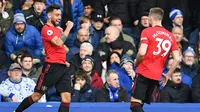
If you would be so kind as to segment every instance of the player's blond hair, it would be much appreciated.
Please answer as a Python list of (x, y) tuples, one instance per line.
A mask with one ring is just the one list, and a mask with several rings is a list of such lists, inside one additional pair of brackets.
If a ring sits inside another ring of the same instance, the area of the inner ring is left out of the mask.
[(163, 9), (162, 9), (158, 7), (153, 7), (155, 8), (151, 8), (150, 11), (149, 15), (153, 17), (155, 21), (156, 20), (163, 20), (164, 13)]

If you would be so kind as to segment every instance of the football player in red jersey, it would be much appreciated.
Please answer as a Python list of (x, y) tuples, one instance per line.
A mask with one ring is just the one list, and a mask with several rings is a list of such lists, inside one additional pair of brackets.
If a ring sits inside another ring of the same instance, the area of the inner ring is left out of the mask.
[(43, 66), (43, 70), (37, 83), (34, 93), (30, 96), (24, 99), (20, 105), (19, 105), (15, 111), (16, 112), (21, 112), (23, 111), (34, 103), (38, 101), (54, 84), (58, 93), (59, 91), (61, 98), (61, 104), (59, 108), (59, 112), (69, 112), (69, 108), (71, 99), (71, 77), (69, 73), (68, 72), (66, 65), (66, 51), (63, 43), (64, 43), (70, 31), (74, 24), (70, 21), (68, 21), (66, 29), (65, 28), (64, 33), (61, 28), (58, 26), (61, 19), (61, 13), (60, 6), (59, 6), (55, 4), (51, 4), (46, 10), (46, 11), (48, 18), (47, 22), (42, 29), (41, 33), (44, 46), (45, 53), (46, 55), (45, 62)]
[(143, 30), (141, 36), (140, 41), (140, 45), (138, 53), (135, 62), (134, 61), (135, 66), (138, 66), (136, 73), (137, 73), (136, 78), (132, 91), (131, 103), (130, 108), (132, 112), (144, 112), (142, 108), (144, 103), (146, 103), (150, 104), (152, 93), (154, 89), (159, 83), (159, 81), (161, 77), (163, 68), (167, 58), (168, 58), (169, 54), (171, 54), (174, 60), (172, 66), (164, 77), (162, 81), (162, 83), (164, 86), (167, 82), (169, 78), (179, 63), (180, 62), (180, 58), (178, 49), (175, 38), (172, 34), (163, 27), (161, 23), (163, 18), (164, 12), (161, 8), (152, 8), (150, 9), (149, 18), (150, 25), (153, 26)]

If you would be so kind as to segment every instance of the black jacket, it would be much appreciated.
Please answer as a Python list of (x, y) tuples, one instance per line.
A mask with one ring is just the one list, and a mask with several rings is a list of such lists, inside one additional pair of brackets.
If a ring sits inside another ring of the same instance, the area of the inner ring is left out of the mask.
[(97, 13), (105, 15), (105, 13), (104, 6), (107, 5), (108, 9), (108, 16), (106, 17), (119, 17), (122, 21), (124, 27), (131, 26), (133, 26), (133, 22), (137, 19), (135, 11), (138, 0), (96, 0), (94, 7), (94, 8)]
[(192, 102), (200, 102), (200, 75), (198, 72), (198, 76), (197, 74), (193, 79), (192, 84)]
[(190, 100), (191, 92), (190, 87), (188, 85), (183, 83), (179, 84), (175, 84), (171, 81), (168, 81), (167, 85), (166, 86), (161, 92), (160, 98), (160, 102), (167, 102), (182, 103), (186, 103), (192, 101)]
[[(99, 102), (112, 102), (110, 100), (109, 91), (107, 87), (107, 84), (104, 84), (104, 85), (98, 92), (96, 101)], [(119, 96), (118, 98), (118, 102), (128, 102), (131, 100), (129, 100), (127, 91), (122, 87), (120, 87), (118, 92)]]
[(34, 26), (34, 27), (40, 31), (41, 31), (46, 22), (45, 19), (45, 14), (43, 13), (39, 15), (36, 14), (33, 7), (31, 7), (31, 8), (22, 12), (24, 14), (27, 24)]
[[(70, 75), (74, 75), (76, 71), (80, 69), (81, 67), (81, 63), (82, 59), (80, 57), (78, 52), (77, 54), (76, 54), (70, 58), (70, 62), (69, 60), (70, 66)], [(92, 57), (93, 58), (95, 63), (94, 64), (93, 70), (97, 71), (101, 76), (102, 69), (102, 66), (100, 57), (98, 53), (97, 52), (93, 52)]]

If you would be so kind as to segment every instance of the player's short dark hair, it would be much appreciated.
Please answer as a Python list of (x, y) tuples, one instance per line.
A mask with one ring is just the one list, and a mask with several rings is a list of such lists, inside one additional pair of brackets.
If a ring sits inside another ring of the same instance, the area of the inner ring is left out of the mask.
[(51, 4), (53, 5), (49, 5), (46, 10), (46, 12), (47, 14), (54, 11), (55, 9), (58, 10), (60, 9), (60, 6), (56, 4)]
[(156, 20), (163, 20), (164, 13), (163, 9), (162, 9), (158, 7), (153, 7), (155, 8), (151, 8), (150, 11), (149, 15), (154, 16), (152, 17)]

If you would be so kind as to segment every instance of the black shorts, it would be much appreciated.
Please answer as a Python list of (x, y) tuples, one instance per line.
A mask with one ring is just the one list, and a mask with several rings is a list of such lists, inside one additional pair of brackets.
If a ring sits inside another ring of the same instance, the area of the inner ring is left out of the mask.
[(156, 87), (157, 86), (159, 85), (159, 81), (150, 79), (143, 76), (144, 75), (139, 74), (138, 73), (134, 82), (134, 85), (132, 89), (132, 96), (137, 99), (142, 100), (143, 103), (151, 104), (150, 103), (152, 100), (152, 94), (153, 92)]
[(55, 85), (57, 92), (61, 93), (62, 92), (70, 92), (71, 94), (71, 77), (66, 66), (67, 65), (61, 64), (49, 63), (45, 63), (43, 66), (42, 72), (37, 82), (37, 85), (35, 87), (35, 92), (44, 93), (46, 93), (49, 89)]

